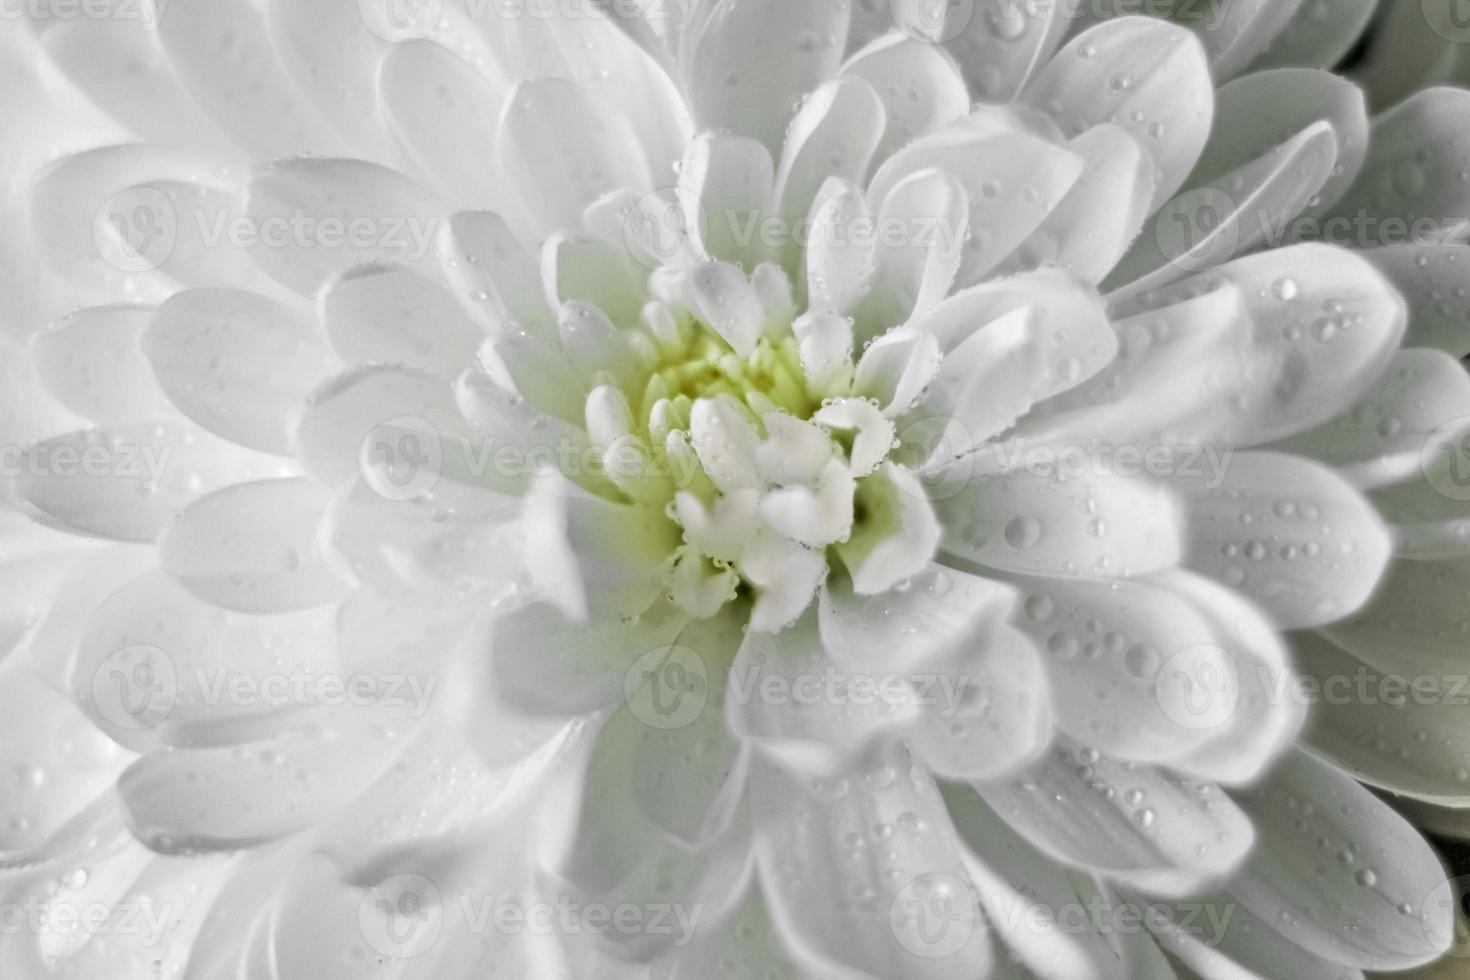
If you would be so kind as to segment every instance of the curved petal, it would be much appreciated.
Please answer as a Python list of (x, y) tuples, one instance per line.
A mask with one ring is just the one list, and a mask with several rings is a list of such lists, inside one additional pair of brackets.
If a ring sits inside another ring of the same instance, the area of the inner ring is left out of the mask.
[(1367, 250), (1363, 254), (1398, 290), (1409, 305), (1410, 314), (1408, 331), (1404, 340), (1404, 347), (1433, 347), (1461, 359), (1470, 354), (1470, 305), (1459, 292), (1470, 279), (1470, 249), (1460, 243), (1395, 245)]
[(1048, 654), (1044, 659), (1058, 712), (1057, 727), (1073, 738), (1123, 760), (1164, 763), (1185, 756), (1230, 730), (1243, 688), (1237, 663), (1254, 664), (1225, 614), (1231, 607), (1172, 585), (1168, 578), (1099, 581), (1017, 577), (1014, 582), (1025, 592), (1024, 613), (1015, 624)]
[(1003, 626), (988, 635), (969, 638), (965, 649), (930, 665), (930, 671), (910, 675), (922, 712), (920, 720), (908, 732), (916, 754), (937, 775), (950, 779), (1000, 779), (1035, 761), (1052, 741), (1056, 706), (1053, 702), (1039, 650), (1022, 632)]
[[(1406, 313), (1402, 299), (1369, 263), (1348, 250), (1312, 244), (1248, 255), (1196, 277), (1114, 304), (1114, 315), (1125, 316), (1145, 310), (1167, 317), (1170, 305), (1187, 302), (1223, 284), (1236, 287), (1247, 316), (1230, 318), (1214, 352), (1196, 361), (1196, 402), (1178, 414), (1160, 414), (1168, 404), (1136, 385), (1128, 389), (1140, 412), (1155, 416), (1146, 426), (1155, 431), (1169, 431), (1179, 443), (1198, 445), (1259, 444), (1299, 432), (1334, 416), (1370, 387), (1387, 366), (1405, 331)], [(1143, 337), (1141, 364), (1151, 357), (1152, 337)], [(1106, 372), (1096, 383), (1106, 385)]]
[(561, 78), (542, 78), (517, 84), (507, 98), (496, 138), (496, 149), (507, 179), (515, 186), (536, 228), (543, 234), (562, 228), (579, 228), (584, 209), (609, 191), (630, 187), (645, 191), (654, 189), (645, 151), (624, 114), (598, 93)]
[(816, 610), (810, 610), (793, 624), (777, 634), (749, 630), (731, 668), (725, 703), (727, 722), (734, 733), (798, 772), (826, 773), (839, 771), (865, 750), (879, 735), (915, 721), (920, 712), (917, 696), (905, 677), (893, 670), (854, 670), (831, 663), (822, 646)]
[(873, 156), (883, 161), (909, 142), (937, 130), (969, 112), (970, 99), (965, 80), (955, 62), (940, 48), (898, 33), (887, 33), (855, 53), (842, 67), (842, 74), (863, 77), (883, 101), (887, 126)]
[(250, 293), (216, 287), (178, 293), (157, 310), (140, 342), (161, 387), (180, 410), (204, 427), (236, 443), (272, 453), (289, 453), (293, 418), (308, 394), (331, 374), (335, 363), (316, 336), (314, 325), (278, 302)]
[(1226, 890), (1264, 922), (1291, 921), (1291, 938), (1311, 953), (1352, 966), (1375, 970), (1400, 970), (1432, 962), (1451, 946), (1453, 914), (1446, 904), (1431, 901), (1444, 890), (1445, 872), (1429, 846), (1403, 818), (1336, 768), (1299, 752), (1287, 758), (1259, 787), (1233, 793), (1237, 803), (1248, 813), (1257, 831), (1258, 846)]
[(684, 67), (693, 75), (690, 96), (698, 129), (727, 129), (763, 142), (773, 153), (779, 152), (785, 131), (797, 102), (836, 72), (845, 46), (850, 9), (821, 0), (728, 0), (714, 5), (697, 35), (696, 55)]
[(344, 598), (348, 584), (337, 578), (317, 550), (314, 539), (329, 497), (325, 488), (303, 477), (234, 485), (198, 499), (182, 510), (159, 542), (159, 565), (179, 578), (195, 595), (222, 607), (250, 613), (278, 613), (311, 608)]
[(1358, 177), (1325, 219), (1339, 218), (1355, 229), (1366, 229), (1366, 236), (1354, 242), (1359, 248), (1395, 244), (1390, 236), (1408, 233), (1417, 244), (1461, 238), (1470, 221), (1470, 183), (1460, 179), (1470, 147), (1470, 91), (1445, 87), (1418, 91), (1395, 108), (1374, 120), (1368, 154)]
[(1387, 371), (1353, 406), (1322, 426), (1285, 440), (1278, 447), (1322, 460), (1360, 486), (1378, 487), (1418, 475), (1434, 434), (1461, 419), (1470, 418), (1470, 375), (1458, 360), (1438, 350), (1406, 348), (1395, 353)]
[(1101, 23), (1071, 40), (1037, 75), (1022, 95), (1027, 104), (1054, 115), (1066, 136), (1073, 137), (1101, 123), (1116, 122), (1148, 150), (1155, 164), (1154, 207), (1173, 197), (1196, 162), (1211, 130), (1214, 87), (1204, 48), (1194, 34), (1179, 26), (1144, 17), (1123, 17)]
[(405, 266), (370, 266), (354, 269), (327, 284), (318, 297), (319, 318), (329, 344), (345, 365), (354, 366), (372, 363), (394, 363), (454, 378), (474, 361), (475, 353), (484, 335), (461, 309), (455, 298), (437, 283)]
[(981, 647), (995, 635), (1014, 604), (1015, 592), (1000, 583), (964, 572), (933, 565), (911, 580), (908, 588), (865, 597), (853, 591), (850, 581), (840, 576), (829, 577), (820, 594), (818, 608), (821, 643), (828, 656), (836, 662), (855, 670), (917, 670), (948, 659), (962, 648)]
[(1449, 677), (1465, 671), (1467, 663), (1463, 631), (1470, 628), (1470, 618), (1464, 615), (1466, 597), (1470, 595), (1470, 556), (1440, 561), (1396, 560), (1389, 564), (1382, 583), (1369, 602), (1352, 617), (1326, 626), (1324, 631), (1332, 640), (1378, 670), (1410, 676)]
[(248, 190), (249, 250), (263, 270), (279, 282), (307, 297), (335, 275), (353, 267), (376, 262), (399, 262), (422, 266), (427, 273), (436, 265), (434, 251), (444, 209), (412, 181), (397, 172), (363, 160), (302, 158), (281, 160), (264, 165), (253, 174)]
[(1316, 626), (1337, 619), (1362, 605), (1378, 584), (1393, 549), (1389, 534), (1372, 506), (1332, 471), (1301, 458), (1274, 453), (1252, 452), (1233, 455), (1224, 470), (1216, 476), (1196, 473), (1174, 475), (1169, 482), (1182, 492), (1188, 544), (1182, 565), (1217, 579), (1263, 606), (1282, 628)]
[[(992, 958), (988, 928), (981, 916), (945, 806), (927, 773), (897, 748), (889, 748), (845, 777), (830, 781), (801, 782), (769, 767), (753, 774), (752, 803), (758, 829), (758, 859), (777, 929), (798, 956), (825, 971), (839, 969), (856, 976), (916, 980), (989, 975)], [(833, 895), (855, 896), (857, 900), (833, 901)]]
[(1294, 636), (1291, 642), (1306, 683), (1297, 696), (1311, 705), (1310, 721), (1303, 735), (1310, 745), (1360, 781), (1393, 793), (1457, 808), (1470, 807), (1470, 734), (1465, 731), (1463, 717), (1470, 694), (1462, 667), (1444, 675), (1415, 673), (1412, 666), (1386, 672), (1373, 669), (1323, 635), (1305, 633)]
[(669, 648), (685, 624), (684, 618), (667, 610), (657, 610), (633, 622), (600, 622), (583, 627), (546, 604), (532, 604), (496, 619), (494, 630), (495, 638), (490, 650), (497, 696), (514, 709), (537, 713), (569, 716), (588, 714), (617, 702), (631, 686), (634, 691), (644, 683), (642, 673), (634, 670), (643, 656)]
[(1173, 492), (1160, 483), (1102, 472), (1071, 474), (1053, 465), (1038, 469), (1023, 467), (1001, 474), (976, 474), (961, 490), (934, 502), (945, 531), (942, 548), (947, 556), (1017, 573), (1077, 577), (1132, 577), (1174, 566), (1182, 557), (1186, 531), (1185, 517)]
[(1103, 875), (1122, 884), (1165, 895), (1184, 896), (1227, 876), (1242, 862), (1255, 841), (1250, 821), (1217, 787), (1182, 777), (1167, 769), (1125, 765), (1068, 740), (1058, 744), (1042, 762), (1008, 780), (975, 784), (979, 793), (1012, 827), (1054, 860)]
[(375, 81), (384, 121), (395, 140), (399, 157), (439, 188), (447, 199), (467, 208), (486, 207), (506, 199), (495, 165), (496, 126), (508, 94), (455, 53), (432, 41), (424, 40), (393, 44), (382, 57)]
[(172, 405), (158, 385), (143, 354), (140, 339), (153, 315), (153, 308), (137, 306), (110, 306), (79, 311), (35, 334), (30, 340), (30, 357), (40, 382), (66, 407), (95, 422), (106, 424), (169, 417), (173, 412)]

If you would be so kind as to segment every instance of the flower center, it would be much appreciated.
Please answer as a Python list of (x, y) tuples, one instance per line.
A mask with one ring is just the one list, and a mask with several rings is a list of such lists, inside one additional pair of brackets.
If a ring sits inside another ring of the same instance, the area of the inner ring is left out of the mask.
[(736, 269), (701, 269), (654, 292), (663, 294), (644, 308), (639, 325), (616, 328), (628, 358), (612, 357), (587, 400), (587, 428), (594, 445), (602, 451), (606, 475), (627, 497), (663, 511), (682, 533), (669, 564), (670, 597), (693, 616), (709, 616), (744, 589), (757, 597), (751, 623), (759, 628), (779, 628), (802, 612), (828, 568), (831, 549), (858, 579), (878, 544), (914, 523), (902, 515), (900, 480), (888, 458), (894, 444), (894, 426), (873, 401), (854, 392), (851, 323), (832, 314), (794, 316), (783, 276), (780, 290), (760, 289)]

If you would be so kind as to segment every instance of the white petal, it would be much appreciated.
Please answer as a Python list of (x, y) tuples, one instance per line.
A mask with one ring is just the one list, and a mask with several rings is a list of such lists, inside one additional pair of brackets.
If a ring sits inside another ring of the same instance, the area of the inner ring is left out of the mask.
[[(581, 373), (573, 368), (560, 345), (529, 334), (508, 334), (482, 347), (480, 357), (484, 369), (502, 386), (519, 394), (534, 408), (577, 426), (583, 425), (588, 385)], [(554, 322), (559, 334), (563, 315)]]
[(760, 516), (780, 534), (809, 547), (823, 547), (847, 536), (852, 529), (855, 481), (849, 469), (840, 460), (832, 459), (819, 476), (815, 487), (793, 486), (773, 490), (761, 498)]
[(699, 212), (693, 216), (703, 247), (710, 257), (752, 270), (769, 250), (757, 235), (749, 236), (746, 229), (755, 230), (773, 199), (774, 165), (770, 151), (757, 140), (729, 133), (704, 132), (691, 142), (681, 165), (679, 187), (685, 200), (697, 204)]
[(936, 168), (951, 174), (963, 184), (969, 203), (968, 235), (957, 281), (962, 286), (979, 282), (1035, 231), (1062, 200), (1081, 174), (1085, 162), (1076, 153), (1018, 129), (991, 129), (988, 124), (974, 128), (962, 120), (951, 127), (909, 144), (879, 168), (868, 191), (873, 200), (884, 200), (902, 180), (919, 171)]
[(752, 353), (764, 326), (765, 312), (760, 296), (745, 274), (738, 268), (722, 262), (708, 262), (696, 268), (689, 274), (688, 285), (695, 310), (705, 322), (730, 344), (738, 356), (745, 357)]
[(1410, 676), (1447, 677), (1463, 672), (1466, 658), (1462, 632), (1468, 623), (1463, 614), (1466, 596), (1470, 593), (1470, 558), (1460, 557), (1441, 561), (1397, 559), (1388, 565), (1382, 582), (1365, 607), (1352, 617), (1326, 626), (1325, 632), (1332, 640), (1378, 670)]
[(1463, 725), (1463, 696), (1454, 692), (1464, 671), (1446, 675), (1417, 673), (1412, 661), (1388, 673), (1374, 669), (1321, 634), (1305, 633), (1293, 637), (1292, 646), (1303, 675), (1310, 684), (1296, 698), (1311, 705), (1311, 716), (1303, 736), (1308, 743), (1360, 781), (1395, 794), (1457, 808), (1470, 807), (1470, 734)]
[[(308, 737), (287, 735), (242, 754), (231, 748), (156, 752), (138, 761), (121, 776), (117, 785), (135, 834), (155, 849), (165, 853), (232, 850), (259, 845), (318, 823), (350, 805), (376, 775), (394, 763), (394, 753), (364, 751), (358, 737)], [(309, 779), (297, 777), (304, 770)]]
[(1363, 253), (1392, 283), (1408, 303), (1410, 311), (1409, 326), (1404, 342), (1404, 347), (1434, 347), (1461, 359), (1470, 353), (1470, 307), (1456, 291), (1469, 273), (1462, 272), (1462, 262), (1470, 263), (1470, 250), (1460, 243), (1437, 245), (1400, 245), (1368, 250)]
[(333, 365), (309, 322), (277, 302), (255, 294), (223, 289), (180, 292), (159, 309), (142, 338), (142, 346), (162, 387), (179, 408), (203, 426), (235, 442), (270, 452), (283, 453), (289, 449), (290, 426), (301, 402), (316, 385), (328, 377)]
[(174, 72), (194, 100), (238, 143), (256, 159), (311, 154), (330, 157), (349, 152), (351, 144), (340, 137), (293, 85), (277, 56), (261, 5), (242, 0), (228, 0), (207, 11), (193, 4), (184, 4), (159, 21), (159, 37)]
[(763, 478), (779, 485), (803, 484), (815, 482), (833, 456), (833, 444), (830, 435), (816, 424), (782, 413), (768, 413), (763, 420), (767, 435), (756, 450), (756, 464)]
[(706, 474), (722, 490), (728, 492), (755, 486), (758, 479), (756, 465), (759, 437), (743, 406), (730, 395), (720, 395), (714, 398), (699, 398), (692, 407), (690, 432), (693, 445)]
[(558, 315), (558, 328), (568, 361), (579, 373), (588, 386), (599, 383), (604, 378), (610, 378), (624, 391), (640, 391), (647, 373), (647, 366), (625, 333), (600, 308), (582, 300), (575, 300), (562, 305)]
[[(1215, 443), (1256, 444), (1289, 435), (1331, 418), (1364, 392), (1385, 369), (1403, 335), (1406, 316), (1403, 302), (1372, 266), (1348, 250), (1318, 245), (1302, 245), (1240, 258), (1220, 268), (1119, 305), (1114, 314), (1129, 315), (1142, 304), (1168, 317), (1167, 306), (1199, 296), (1203, 289), (1224, 283), (1236, 286), (1249, 317), (1233, 319), (1214, 353), (1193, 362), (1210, 367), (1207, 375), (1196, 375), (1197, 403), (1162, 414), (1170, 403), (1136, 385), (1131, 390), (1141, 412), (1154, 414), (1150, 430), (1174, 432), (1179, 441), (1199, 445)], [(1138, 361), (1144, 365), (1153, 357), (1145, 351)], [(1106, 385), (1111, 377), (1105, 373), (1097, 382)]]
[(544, 234), (562, 228), (579, 226), (584, 208), (606, 193), (626, 186), (651, 191), (653, 183), (642, 146), (623, 113), (597, 93), (560, 78), (543, 78), (518, 84), (507, 99), (496, 140), (501, 163), (509, 180), (518, 190), (536, 228)]
[[(981, 100), (992, 103), (1005, 103), (1014, 99), (1037, 70), (1047, 63), (1070, 25), (1079, 4), (1076, 0), (1062, 0), (1042, 5), (1014, 5), (1005, 0), (979, 0), (973, 3), (951, 6), (943, 27), (935, 34), (922, 32), (918, 35), (941, 40), (960, 63), (972, 91)], [(918, 0), (898, 0), (897, 22), (907, 33), (914, 33), (915, 19), (922, 25), (932, 20), (935, 8)]]
[(644, 678), (629, 676), (642, 657), (670, 646), (681, 630), (686, 619), (672, 610), (661, 608), (634, 621), (598, 620), (585, 626), (574, 622), (547, 604), (533, 604), (495, 619), (494, 638), (488, 653), (492, 660), (496, 693), (511, 709), (562, 716), (587, 715), (622, 699), (629, 683), (635, 691)]
[(545, 302), (538, 266), (516, 240), (503, 218), (492, 212), (460, 212), (440, 227), (440, 250), (445, 258), (445, 275), (460, 301), (486, 328), (498, 333), (514, 325), (527, 329), (545, 328), (551, 316)]
[(897, 243), (888, 234), (880, 237), (873, 285), (880, 297), (870, 297), (869, 303), (887, 302), (893, 307), (879, 313), (879, 323), (903, 323), (927, 310), (949, 293), (963, 257), (963, 248), (969, 232), (969, 201), (962, 182), (942, 170), (926, 170), (914, 174), (900, 181), (881, 202), (878, 219), (879, 229), (901, 229), (904, 233)]
[(545, 283), (548, 303), (554, 310), (571, 301), (580, 301), (594, 305), (616, 324), (635, 324), (648, 295), (646, 270), (640, 269), (630, 256), (623, 241), (616, 243), (597, 238), (556, 233), (547, 240), (542, 250), (542, 277)]
[[(310, 473), (323, 483), (336, 487), (368, 472), (363, 462), (370, 459), (401, 468), (404, 483), (402, 499), (431, 492), (447, 467), (459, 461), (454, 450), (464, 444), (457, 440), (468, 427), (455, 404), (449, 381), (420, 372), (389, 366), (367, 366), (346, 372), (314, 391), (300, 412), (293, 438), (297, 453)], [(413, 435), (407, 443), (398, 441), (406, 432)]]
[(682, 67), (692, 74), (691, 100), (699, 129), (727, 130), (757, 139), (775, 152), (779, 147), (797, 101), (835, 73), (844, 48), (849, 10), (818, 0), (741, 0), (712, 6), (702, 30), (688, 34), (697, 40), (697, 49)]
[(1055, 860), (1100, 874), (1120, 883), (1163, 895), (1187, 895), (1235, 870), (1255, 842), (1250, 821), (1216, 786), (1183, 778), (1167, 769), (1124, 764), (1069, 740), (1063, 740), (1038, 764), (1008, 780), (976, 784), (981, 795), (1012, 827)]
[[(1318, 215), (1341, 197), (1362, 168), (1369, 142), (1369, 120), (1361, 89), (1337, 75), (1326, 71), (1287, 69), (1251, 73), (1222, 86), (1216, 96), (1215, 129), (1191, 177), (1191, 186), (1205, 180), (1213, 180), (1264, 155), (1281, 145), (1285, 136), (1299, 134), (1318, 121), (1330, 123), (1338, 145), (1338, 162), (1317, 196), (1301, 213), (1305, 216)], [(1302, 222), (1302, 233), (1310, 231), (1310, 224)]]
[(1029, 409), (1051, 380), (1047, 351), (1039, 330), (1034, 326), (1037, 315), (1033, 307), (1023, 307), (981, 327), (946, 355), (941, 367), (910, 414), (943, 422), (947, 429), (939, 447), (954, 455), (963, 455), (982, 445), (1008, 428)]
[(812, 207), (809, 243), (806, 252), (806, 274), (810, 312), (848, 314), (868, 291), (874, 268), (874, 220), (865, 195), (857, 186), (838, 178), (831, 178), (823, 187)]
[(854, 477), (863, 477), (873, 472), (887, 457), (894, 441), (894, 424), (870, 402), (862, 399), (847, 398), (832, 400), (820, 408), (811, 418), (814, 423), (828, 429), (852, 434), (852, 443), (849, 455), (848, 464)]
[(1470, 417), (1470, 377), (1461, 363), (1441, 351), (1409, 348), (1396, 352), (1386, 373), (1350, 409), (1321, 426), (1285, 441), (1280, 447), (1325, 461), (1361, 486), (1378, 486), (1420, 475), (1421, 462), (1433, 434), (1460, 419)]
[(741, 545), (738, 563), (740, 574), (756, 587), (758, 595), (751, 613), (751, 634), (775, 632), (789, 627), (809, 607), (828, 566), (824, 556), (768, 529), (759, 529)]
[(148, 307), (114, 306), (80, 311), (35, 334), (30, 340), (30, 355), (39, 378), (49, 392), (71, 410), (96, 422), (112, 423), (170, 417), (174, 410), (153, 376), (139, 341), (154, 312)]
[(962, 650), (912, 676), (923, 717), (909, 732), (916, 753), (934, 773), (949, 779), (999, 779), (1035, 761), (1053, 740), (1054, 708), (1039, 649), (1018, 630), (1002, 626), (987, 639), (972, 635)]
[[(1181, 756), (1228, 730), (1239, 701), (1240, 684), (1236, 653), (1239, 643), (1207, 605), (1169, 585), (1143, 580), (1093, 581), (1039, 578), (1014, 580), (1027, 596), (1016, 624), (1047, 652), (1046, 664), (1058, 710), (1058, 728), (1081, 743), (1128, 761), (1160, 762)], [(1210, 685), (1199, 690), (1195, 678)]]
[(1108, 275), (1140, 233), (1150, 210), (1154, 176), (1151, 158), (1135, 138), (1117, 126), (1105, 123), (1087, 130), (1069, 142), (1066, 146), (1087, 161), (1076, 183), (1031, 237), (1021, 245), (1008, 264), (1029, 269), (1050, 262), (1085, 282), (1098, 284)]
[(1043, 349), (1049, 373), (1037, 397), (1050, 398), (1091, 378), (1113, 360), (1120, 344), (1099, 297), (1089, 285), (1059, 270), (1045, 269), (987, 282), (958, 293), (935, 306), (915, 322), (916, 328), (933, 333), (946, 353), (954, 350), (975, 331), (1026, 306), (1032, 309), (1032, 326), (1038, 345)]
[(284, 0), (268, 0), (264, 5), (267, 30), (276, 53), (293, 82), (330, 123), (335, 126), (359, 148), (359, 157), (379, 159), (386, 151), (376, 87), (379, 66), (385, 56), (404, 45), (391, 46), (371, 31), (366, 14), (340, 5), (305, 6)]
[(853, 350), (853, 324), (849, 319), (831, 314), (805, 313), (792, 324), (792, 331), (799, 343), (799, 355), (803, 371), (810, 385), (820, 391), (828, 390), (850, 380), (853, 367), (851, 358)]
[(1103, 472), (1076, 475), (1023, 468), (1010, 473), (972, 476), (963, 488), (934, 502), (945, 528), (944, 550), (965, 560), (1021, 573), (1089, 577), (1125, 577), (1145, 574), (1175, 565), (1184, 553), (1185, 518), (1174, 493), (1160, 483)]
[(255, 171), (248, 189), (248, 215), (252, 234), (248, 248), (262, 269), (278, 281), (308, 297), (333, 276), (352, 267), (373, 262), (400, 262), (432, 268), (443, 208), (402, 174), (368, 162), (355, 160), (302, 158), (273, 162)]
[[(1355, 229), (1365, 227), (1381, 229), (1375, 234), (1386, 236), (1380, 223), (1391, 218), (1415, 230), (1416, 239), (1422, 235), (1421, 221), (1427, 221), (1431, 240), (1450, 240), (1460, 237), (1470, 222), (1470, 184), (1459, 179), (1470, 144), (1470, 92), (1446, 87), (1417, 92), (1396, 107), (1374, 120), (1368, 154), (1359, 177), (1328, 216), (1347, 219)], [(1363, 245), (1394, 245), (1394, 241), (1354, 242)]]
[(910, 409), (941, 365), (942, 357), (939, 341), (927, 330), (900, 328), (889, 332), (864, 348), (852, 387), (854, 394), (875, 400), (885, 415), (891, 418), (902, 415)]
[(17, 496), (67, 529), (123, 541), (152, 541), (161, 533), (178, 510), (201, 493), (233, 482), (282, 475), (287, 468), (278, 460), (241, 449), (200, 430), (173, 421), (92, 429), (56, 436), (26, 448), (13, 464), (20, 468), (14, 483)]
[(1285, 643), (1276, 625), (1257, 607), (1232, 590), (1209, 579), (1179, 570), (1159, 576), (1169, 589), (1190, 601), (1197, 612), (1209, 619), (1230, 659), (1222, 675), (1207, 659), (1184, 657), (1158, 675), (1167, 687), (1184, 696), (1180, 717), (1188, 725), (1204, 727), (1211, 738), (1168, 761), (1172, 770), (1230, 786), (1250, 784), (1296, 742), (1307, 714), (1306, 705), (1293, 692), (1298, 678)]
[(1332, 471), (1296, 457), (1272, 453), (1241, 453), (1232, 457), (1224, 470), (1212, 476), (1201, 471), (1172, 476), (1170, 483), (1183, 494), (1182, 508), (1189, 531), (1183, 565), (1215, 578), (1262, 605), (1279, 625), (1287, 629), (1314, 626), (1340, 618), (1363, 604), (1377, 586), (1390, 555), (1391, 543), (1387, 530), (1368, 502)]
[(859, 480), (855, 503), (863, 511), (850, 538), (835, 545), (852, 578), (855, 590), (860, 594), (871, 595), (883, 592), (919, 573), (929, 564), (940, 541), (941, 529), (922, 485), (912, 472), (892, 462), (885, 462), (875, 473)]
[(634, 750), (628, 779), (633, 799), (648, 819), (683, 841), (696, 845), (706, 843), (727, 829), (744, 794), (745, 760), (741, 747), (727, 727), (725, 715), (726, 679), (723, 665), (731, 661), (741, 642), (739, 614), (728, 614), (688, 625), (669, 649), (641, 659), (636, 673), (640, 682), (603, 732), (603, 738), (622, 738)]
[(1100, 123), (1115, 122), (1129, 132), (1152, 155), (1156, 169), (1153, 199), (1155, 207), (1173, 196), (1195, 164), (1210, 132), (1213, 110), (1213, 84), (1204, 48), (1193, 34), (1183, 28), (1149, 18), (1125, 17), (1104, 22), (1076, 37), (1041, 70), (1023, 94), (1031, 106), (1050, 112), (1070, 138)]
[(933, 565), (912, 579), (907, 588), (869, 597), (855, 593), (846, 577), (833, 576), (825, 583), (818, 605), (820, 630), (824, 649), (833, 660), (855, 670), (917, 670), (973, 646), (980, 647), (990, 641), (1010, 612), (1016, 595), (1008, 586), (958, 570)]
[(522, 522), (528, 565), (533, 581), (562, 609), (575, 618), (611, 615), (638, 616), (648, 608), (663, 589), (667, 564), (679, 542), (676, 526), (660, 511), (640, 504), (620, 504), (582, 491), (556, 470), (542, 470), (527, 495)]
[[(992, 959), (987, 925), (980, 913), (944, 804), (926, 772), (899, 750), (889, 749), (843, 778), (805, 783), (768, 770), (753, 775), (753, 803), (759, 828), (758, 859), (777, 927), (789, 946), (821, 972), (911, 980), (989, 976)], [(864, 897), (859, 901), (833, 899), (835, 895)]]
[(811, 214), (821, 189), (833, 178), (859, 185), (865, 178), (885, 125), (885, 109), (871, 85), (857, 76), (843, 76), (824, 85), (802, 104), (790, 126), (776, 173), (774, 197), (779, 216), (794, 225)]
[(1330, 6), (1320, 2), (1303, 2), (1266, 50), (1258, 56), (1251, 67), (1260, 72), (1274, 67), (1298, 65), (1310, 68), (1326, 69), (1334, 67), (1347, 55), (1371, 20), (1377, 8), (1377, 0), (1342, 0)]
[(842, 68), (842, 73), (864, 77), (883, 101), (887, 124), (875, 154), (876, 159), (883, 160), (914, 139), (928, 134), (964, 115), (969, 109), (970, 100), (964, 79), (954, 61), (939, 48), (896, 32), (876, 39), (853, 55)]
[(329, 344), (343, 362), (351, 366), (373, 363), (395, 363), (453, 378), (471, 364), (484, 335), (443, 287), (405, 266), (370, 266), (352, 270), (327, 285), (318, 298), (319, 316)]
[[(1454, 915), (1446, 903), (1433, 901), (1436, 892), (1444, 894), (1445, 871), (1421, 836), (1400, 816), (1338, 769), (1298, 751), (1287, 759), (1259, 787), (1233, 794), (1256, 827), (1258, 845), (1243, 869), (1232, 881), (1227, 890), (1262, 920), (1273, 923), (1286, 916), (1292, 923), (1291, 938), (1312, 953), (1353, 966), (1391, 971), (1427, 964), (1450, 947)], [(1346, 850), (1352, 860), (1334, 858)]]
[[(967, 864), (979, 893), (982, 906), (997, 926), (1015, 962), (1003, 976), (1016, 980), (1029, 980), (1036, 977), (1087, 977), (1101, 980), (1175, 980), (1172, 971), (1151, 971), (1125, 942), (1122, 952), (1114, 944), (1124, 938), (1106, 922), (1072, 920), (1070, 911), (1113, 898), (1088, 879), (1085, 883), (1033, 846), (1026, 834), (1015, 831), (988, 806), (969, 784), (947, 782), (940, 787), (948, 811), (970, 859)], [(1152, 944), (1145, 933), (1134, 941), (1142, 945), (1138, 952), (1145, 955)]]
[(815, 610), (810, 610), (793, 625), (776, 634), (750, 629), (735, 658), (725, 702), (726, 718), (735, 734), (798, 771), (825, 773), (841, 770), (884, 733), (912, 723), (920, 715), (916, 697), (904, 677), (890, 671), (871, 673), (838, 669), (821, 647)]
[(1123, 292), (1126, 296), (1159, 287), (1189, 273), (1208, 270), (1270, 242), (1277, 232), (1317, 197), (1333, 172), (1339, 155), (1339, 142), (1329, 122), (1316, 122), (1262, 157), (1189, 190), (1168, 202), (1155, 214), (1152, 224), (1114, 271), (1112, 281), (1129, 284)]
[(203, 497), (184, 508), (159, 543), (159, 566), (179, 577), (194, 594), (222, 607), (248, 612), (271, 613), (310, 608), (343, 598), (347, 586), (331, 572), (314, 545), (314, 537), (328, 498), (326, 489), (310, 480), (299, 478), (236, 485)]
[(505, 199), (505, 190), (496, 179), (495, 154), (496, 125), (507, 94), (451, 51), (435, 42), (423, 40), (392, 44), (382, 58), (376, 85), (385, 121), (405, 162), (440, 188), (446, 199), (467, 208), (489, 206)]

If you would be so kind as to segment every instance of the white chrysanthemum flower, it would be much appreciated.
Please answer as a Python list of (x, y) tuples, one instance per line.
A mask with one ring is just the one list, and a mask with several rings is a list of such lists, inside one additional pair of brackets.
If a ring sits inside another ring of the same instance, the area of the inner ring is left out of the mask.
[[(755, 0), (628, 5), (173, 0), (166, 6), (47, 7), (0, 41), (22, 83), (0, 98), (16, 147), (4, 161), (14, 308), (5, 342), (10, 642), (1, 696), (16, 787), (5, 802), (0, 898), (30, 918), (0, 937), (0, 962), (24, 976), (345, 977), (1353, 977), (1430, 962), (1450, 944), (1449, 884), (1417, 832), (1352, 777), (1437, 807), (1470, 805), (1467, 729), (1451, 697), (1405, 699), (1403, 684), (1454, 677), (1469, 567), (1459, 443), (1470, 423), (1466, 305), (1470, 93), (1418, 92), (1370, 124), (1359, 89), (1326, 71), (1359, 33), (1374, 4), (1232, 0), (1186, 26), (1063, 3)], [(97, 929), (56, 925), (90, 910)]]

